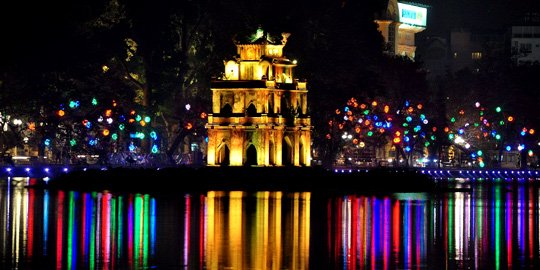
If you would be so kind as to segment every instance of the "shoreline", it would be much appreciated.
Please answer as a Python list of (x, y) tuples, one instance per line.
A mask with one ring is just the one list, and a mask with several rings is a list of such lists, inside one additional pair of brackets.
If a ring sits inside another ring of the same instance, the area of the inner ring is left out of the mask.
[(407, 169), (383, 169), (361, 170), (345, 174), (336, 172), (319, 167), (200, 167), (196, 168), (188, 167), (175, 167), (158, 169), (140, 168), (113, 168), (105, 170), (93, 169), (73, 171), (52, 178), (47, 181), (38, 181), (29, 187), (36, 188), (78, 190), (83, 191), (97, 191), (104, 190), (120, 192), (178, 193), (214, 190), (227, 191), (239, 190), (244, 191), (258, 191), (327, 192), (332, 193), (355, 192), (383, 193), (392, 192), (429, 192), (435, 190), (436, 184), (432, 178), (415, 170)]

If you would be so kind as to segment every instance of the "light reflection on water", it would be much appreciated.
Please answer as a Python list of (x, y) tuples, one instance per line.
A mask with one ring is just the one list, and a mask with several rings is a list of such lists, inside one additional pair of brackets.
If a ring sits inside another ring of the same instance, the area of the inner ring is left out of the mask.
[(0, 179), (0, 269), (247, 269), (531, 269), (538, 269), (540, 265), (539, 200), (538, 185), (528, 182), (518, 184), (488, 183), (473, 185), (470, 189), (431, 194), (422, 193), (368, 194), (329, 194), (278, 192), (213, 191), (175, 196), (102, 192), (47, 191), (24, 188), (27, 179)]

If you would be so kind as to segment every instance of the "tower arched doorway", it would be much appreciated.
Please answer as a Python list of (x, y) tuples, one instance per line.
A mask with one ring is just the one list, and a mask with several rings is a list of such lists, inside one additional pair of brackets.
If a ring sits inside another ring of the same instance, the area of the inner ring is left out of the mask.
[(300, 140), (299, 149), (299, 161), (300, 165), (306, 165), (306, 161), (304, 151), (304, 147), (303, 140)]
[(252, 103), (251, 103), (246, 110), (246, 112), (247, 116), (251, 117), (255, 117), (257, 114), (257, 110), (254, 104)]
[(288, 137), (284, 137), (283, 139), (282, 146), (282, 164), (285, 165), (292, 165), (293, 163), (293, 155), (292, 157), (293, 152), (293, 148), (289, 138)]
[(218, 165), (227, 166), (230, 164), (230, 151), (227, 145), (225, 144), (218, 149), (217, 154), (217, 163)]
[(227, 103), (228, 104), (226, 104), (221, 108), (220, 113), (221, 116), (232, 116), (232, 109), (231, 105)]
[(246, 160), (245, 165), (251, 166), (254, 165), (258, 165), (257, 160), (257, 152), (256, 147), (252, 144), (248, 146), (248, 147), (246, 150)]
[(272, 165), (276, 165), (275, 148), (273, 141), (270, 141), (269, 144), (269, 164)]

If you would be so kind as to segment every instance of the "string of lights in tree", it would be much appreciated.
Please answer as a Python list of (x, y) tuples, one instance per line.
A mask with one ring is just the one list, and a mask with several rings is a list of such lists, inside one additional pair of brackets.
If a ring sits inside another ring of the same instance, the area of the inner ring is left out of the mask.
[(376, 100), (367, 100), (364, 102), (360, 102), (355, 98), (350, 98), (342, 109), (336, 109), (333, 118), (328, 121), (328, 132), (326, 135), (326, 140), (335, 140), (336, 135), (340, 137), (346, 142), (350, 142), (357, 147), (362, 148), (368, 145), (380, 146), (386, 143), (389, 138), (397, 148), (403, 149), (406, 155), (411, 155), (414, 150), (422, 146), (429, 146), (436, 138), (432, 134), (429, 128), (431, 123), (422, 111), (423, 107), (421, 103), (416, 104), (406, 101), (398, 108), (393, 108), (387, 103)]
[(486, 159), (485, 152), (489, 150), (522, 151), (527, 150), (528, 155), (532, 157), (534, 153), (531, 147), (527, 147), (527, 143), (532, 143), (535, 139), (536, 132), (534, 128), (523, 126), (518, 124), (514, 115), (503, 110), (501, 106), (490, 109), (482, 106), (480, 102), (475, 102), (474, 105), (459, 109), (449, 116), (449, 126), (443, 128), (449, 140), (455, 144), (461, 146), (470, 151), (470, 157), (478, 161), (480, 167), (484, 167)]
[[(127, 142), (129, 151), (135, 151), (137, 146), (141, 140), (150, 137), (151, 147), (152, 154), (160, 153), (158, 133), (150, 127), (151, 117), (135, 109), (126, 109), (119, 105), (115, 100), (111, 100), (108, 104), (100, 104), (96, 98), (92, 98), (87, 107), (83, 107), (81, 101), (77, 100), (70, 100), (67, 105), (61, 104), (55, 114), (59, 121), (57, 128), (70, 127), (69, 133), (63, 138), (57, 134), (56, 138), (62, 140), (68, 140), (70, 148), (85, 147), (103, 147), (109, 144), (118, 145), (123, 142)], [(43, 140), (46, 147), (51, 146), (52, 138), (47, 137)]]

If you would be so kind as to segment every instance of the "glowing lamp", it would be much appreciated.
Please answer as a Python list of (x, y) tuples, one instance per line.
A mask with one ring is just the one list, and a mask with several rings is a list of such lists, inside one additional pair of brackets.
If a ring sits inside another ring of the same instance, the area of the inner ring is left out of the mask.
[(533, 135), (535, 132), (535, 130), (531, 128), (530, 130), (529, 128), (529, 134)]
[(374, 107), (378, 105), (377, 101), (373, 101), (371, 105)]
[(96, 106), (98, 103), (97, 99), (94, 97), (91, 102), (92, 105)]
[(111, 136), (111, 137), (113, 140), (117, 140), (118, 138), (118, 137), (117, 133), (113, 133)]
[(58, 109), (57, 114), (59, 117), (63, 117), (65, 115), (65, 111), (63, 110), (59, 110)]
[(501, 107), (496, 107), (495, 111), (496, 109), (496, 112), (501, 112)]
[(384, 112), (387, 113), (389, 112), (390, 107), (387, 105), (385, 105), (384, 108)]
[(401, 142), (401, 138), (397, 137), (396, 136), (393, 140), (393, 143), (397, 144)]
[(144, 119), (145, 122), (148, 123), (152, 120), (151, 119), (149, 116), (145, 116)]
[(531, 157), (534, 155), (533, 151), (532, 150), (528, 150), (528, 156)]
[(107, 129), (104, 129), (102, 132), (102, 133), (104, 136), (108, 136), (110, 133), (111, 132)]
[(511, 151), (511, 146), (507, 146), (505, 147), (506, 151)]
[(73, 109), (74, 108), (75, 108), (79, 107), (79, 103), (80, 105), (79, 101), (70, 101), (69, 103), (69, 107)]
[(509, 116), (507, 119), (508, 122), (513, 122), (514, 120), (513, 116)]

